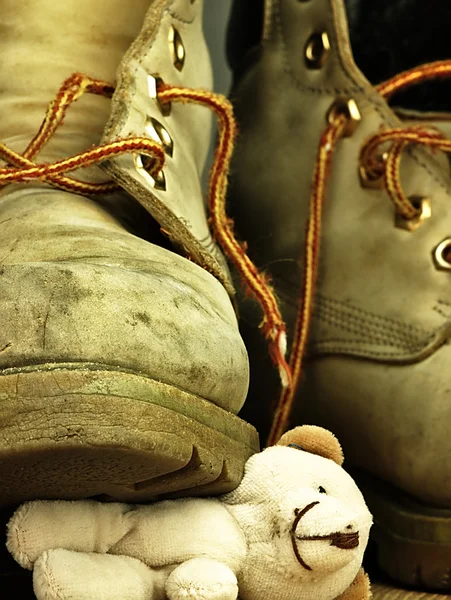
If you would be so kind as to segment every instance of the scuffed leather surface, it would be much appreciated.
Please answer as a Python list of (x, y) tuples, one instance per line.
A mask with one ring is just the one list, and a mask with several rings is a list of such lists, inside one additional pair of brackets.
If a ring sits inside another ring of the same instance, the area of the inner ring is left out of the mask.
[(10, 194), (0, 202), (1, 241), (0, 332), (0, 369), (45, 368), (46, 364), (80, 363), (80, 368), (128, 369), (201, 396), (230, 411), (237, 412), (244, 401), (247, 389), (248, 371), (246, 351), (239, 334), (235, 314), (225, 289), (214, 277), (199, 267), (174, 253), (130, 234), (113, 218), (91, 200), (53, 190), (25, 189)]

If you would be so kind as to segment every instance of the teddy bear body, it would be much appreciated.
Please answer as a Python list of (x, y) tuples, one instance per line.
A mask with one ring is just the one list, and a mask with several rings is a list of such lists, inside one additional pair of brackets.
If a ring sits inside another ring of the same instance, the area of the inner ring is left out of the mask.
[(145, 547), (146, 564), (150, 567), (158, 568), (168, 566), (175, 566), (194, 558), (205, 557), (221, 562), (237, 573), (246, 555), (246, 542), (242, 531), (235, 520), (221, 501), (215, 498), (186, 498), (159, 502), (151, 505), (137, 507), (124, 515), (128, 522), (128, 533), (111, 549), (110, 553), (142, 559), (142, 551)]
[(80, 600), (102, 597), (115, 600), (236, 600), (239, 595), (244, 600), (332, 600), (342, 595), (342, 600), (366, 600), (370, 591), (361, 573), (361, 563), (371, 524), (371, 516), (356, 485), (341, 467), (341, 450), (336, 440), (328, 450), (317, 444), (318, 436), (330, 444), (332, 435), (319, 428), (304, 428), (293, 444), (292, 434), (280, 445), (268, 448), (248, 460), (242, 482), (236, 490), (217, 498), (191, 498), (163, 501), (145, 506), (107, 504), (91, 501), (69, 502), (34, 502), (26, 504), (16, 512), (9, 525), (8, 548), (22, 566), (34, 570), (34, 586), (37, 599)]

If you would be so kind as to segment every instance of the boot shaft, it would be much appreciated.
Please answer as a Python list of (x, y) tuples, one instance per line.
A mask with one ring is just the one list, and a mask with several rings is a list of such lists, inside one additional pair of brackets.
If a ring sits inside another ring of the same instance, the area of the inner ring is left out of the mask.
[[(0, 139), (17, 151), (22, 151), (38, 129), (48, 104), (52, 101), (62, 82), (74, 72), (83, 72), (95, 78), (114, 83), (118, 66), (124, 54), (139, 32), (149, 5), (149, 0), (135, 0), (126, 4), (117, 0), (103, 0), (93, 3), (87, 0), (56, 3), (49, 0), (18, 4), (9, 0), (3, 0), (1, 5), (2, 15), (2, 36), (0, 42), (2, 58), (0, 69), (0, 112), (9, 117), (2, 119), (0, 126)], [(110, 112), (110, 104), (107, 99), (89, 96), (74, 105), (68, 115), (63, 128), (41, 155), (41, 159), (50, 161), (72, 155), (100, 142), (101, 136)]]

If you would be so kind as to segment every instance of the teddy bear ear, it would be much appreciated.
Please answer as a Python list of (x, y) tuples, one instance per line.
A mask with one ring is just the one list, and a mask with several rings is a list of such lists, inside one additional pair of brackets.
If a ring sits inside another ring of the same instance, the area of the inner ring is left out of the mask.
[(344, 460), (342, 449), (336, 437), (329, 431), (321, 427), (309, 425), (303, 425), (295, 428), (285, 433), (280, 439), (277, 445), (294, 447), (323, 457), (334, 461), (341, 466)]

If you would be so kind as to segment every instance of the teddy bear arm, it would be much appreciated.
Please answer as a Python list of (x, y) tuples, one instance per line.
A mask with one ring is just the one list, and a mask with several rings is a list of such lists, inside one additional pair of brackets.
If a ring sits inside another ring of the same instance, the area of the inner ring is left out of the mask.
[(360, 568), (359, 572), (353, 582), (345, 592), (338, 596), (336, 600), (369, 600), (372, 596), (369, 579), (363, 568)]

